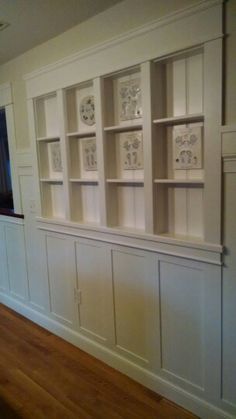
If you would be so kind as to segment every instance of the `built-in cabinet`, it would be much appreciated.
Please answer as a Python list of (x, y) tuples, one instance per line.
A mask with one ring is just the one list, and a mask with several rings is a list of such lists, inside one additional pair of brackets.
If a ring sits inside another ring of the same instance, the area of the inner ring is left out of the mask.
[[(0, 300), (45, 327), (159, 393), (206, 419), (231, 419), (235, 416), (236, 402), (232, 387), (235, 381), (230, 371), (234, 370), (234, 359), (231, 345), (234, 286), (230, 274), (222, 281), (221, 204), (221, 152), (222, 6), (220, 0), (205, 2), (142, 28), (123, 37), (72, 57), (26, 76), (26, 85), (32, 153), (33, 168), (27, 169), (23, 157), (19, 157), (18, 174), (25, 220), (18, 222), (0, 221)], [(230, 218), (233, 212), (233, 179), (230, 173), (225, 182), (227, 190), (226, 211)], [(227, 238), (233, 230), (226, 224)]]

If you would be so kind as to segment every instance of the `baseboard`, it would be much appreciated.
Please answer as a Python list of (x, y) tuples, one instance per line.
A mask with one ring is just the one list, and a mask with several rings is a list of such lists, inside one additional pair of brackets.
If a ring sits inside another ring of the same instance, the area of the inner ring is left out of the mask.
[(0, 293), (0, 302), (39, 325), (76, 346), (114, 368), (166, 398), (174, 402), (197, 415), (200, 419), (234, 419), (234, 416), (211, 404), (193, 395), (153, 373), (139, 366), (128, 360), (111, 350), (93, 341), (77, 332), (72, 330), (56, 321), (43, 313), (38, 312), (28, 305), (5, 294)]

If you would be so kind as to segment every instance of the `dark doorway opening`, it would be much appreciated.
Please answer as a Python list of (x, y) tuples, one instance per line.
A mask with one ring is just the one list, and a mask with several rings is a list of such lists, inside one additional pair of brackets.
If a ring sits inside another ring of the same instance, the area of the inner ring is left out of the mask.
[(0, 109), (0, 208), (9, 209), (14, 209), (13, 201), (12, 186), (11, 176), (10, 161), (7, 130), (6, 117), (5, 109)]

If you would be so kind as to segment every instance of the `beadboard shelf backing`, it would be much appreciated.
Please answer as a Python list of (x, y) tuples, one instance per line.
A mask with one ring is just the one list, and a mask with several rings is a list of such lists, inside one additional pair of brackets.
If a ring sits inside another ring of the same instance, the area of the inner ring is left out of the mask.
[[(75, 136), (79, 137), (86, 136), (91, 134), (91, 132), (95, 133), (95, 121), (96, 117), (94, 115), (94, 119), (91, 120), (85, 119), (92, 115), (91, 111), (94, 110), (94, 104), (93, 100), (94, 96), (93, 87), (93, 81), (88, 81), (88, 82), (79, 86), (73, 87), (66, 90), (66, 109), (67, 131), (68, 136)], [(86, 116), (86, 111), (90, 112)], [(89, 106), (89, 108), (85, 106)]]
[(59, 132), (59, 124), (58, 115), (57, 100), (56, 93), (55, 93), (38, 98), (35, 102), (36, 127), (37, 139), (43, 141), (43, 140), (48, 141), (56, 139), (60, 137)]

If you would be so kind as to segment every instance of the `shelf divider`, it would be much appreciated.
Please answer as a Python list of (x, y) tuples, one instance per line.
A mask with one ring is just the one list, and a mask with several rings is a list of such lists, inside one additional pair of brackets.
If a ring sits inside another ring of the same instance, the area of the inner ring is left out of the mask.
[(154, 119), (153, 122), (155, 124), (160, 125), (164, 125), (168, 126), (177, 125), (188, 123), (203, 122), (204, 120), (204, 115), (201, 113), (197, 114), (195, 114), (176, 116), (158, 119)]
[(168, 184), (185, 185), (204, 185), (204, 180), (202, 179), (154, 179), (154, 183), (159, 184)]
[(153, 87), (151, 86), (153, 77), (154, 64), (150, 62), (146, 62), (141, 65), (141, 85), (142, 97), (143, 119), (143, 139), (146, 145), (143, 147), (144, 175), (144, 188), (145, 210), (145, 231), (150, 234), (154, 234), (154, 218), (153, 177), (153, 157), (152, 149), (153, 129), (153, 125), (152, 121), (153, 117), (152, 100), (151, 92)]
[(111, 179), (111, 178), (106, 180), (107, 183), (122, 184), (133, 184), (142, 185), (144, 184), (144, 180), (142, 179), (129, 179), (117, 178)]
[(134, 123), (136, 124), (122, 125), (118, 125), (106, 127), (104, 127), (104, 131), (106, 132), (117, 133), (133, 131), (140, 130), (142, 129), (142, 124), (140, 123)]
[(69, 138), (71, 137), (74, 138), (79, 138), (77, 139), (81, 138), (94, 137), (96, 136), (96, 131), (94, 130), (89, 130), (91, 131), (78, 132), (80, 131), (76, 132), (68, 133), (65, 135)]

